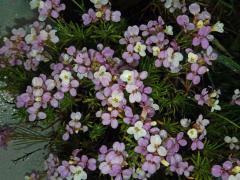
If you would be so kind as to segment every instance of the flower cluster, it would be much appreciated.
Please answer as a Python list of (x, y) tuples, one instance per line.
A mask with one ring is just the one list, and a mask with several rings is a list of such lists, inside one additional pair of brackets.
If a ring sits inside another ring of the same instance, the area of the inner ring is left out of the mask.
[(202, 150), (204, 147), (204, 145), (202, 141), (206, 135), (207, 134), (206, 127), (209, 123), (209, 120), (207, 119), (203, 119), (203, 115), (199, 115), (198, 119), (196, 121), (192, 126), (192, 128), (187, 131), (187, 133), (189, 137), (192, 141), (191, 149), (194, 151), (200, 149), (198, 150)]
[(177, 0), (160, 0), (163, 4), (164, 2), (164, 7), (169, 10), (169, 12), (173, 13), (174, 12), (177, 10), (181, 10), (183, 13), (186, 12), (187, 9), (185, 1)]
[(106, 21), (119, 22), (121, 18), (121, 12), (119, 11), (111, 11), (111, 5), (109, 1), (107, 0), (91, 0), (91, 1), (94, 5), (96, 9), (96, 12), (94, 9), (90, 8), (87, 13), (83, 14), (82, 17), (83, 23), (84, 25), (88, 25), (92, 23), (94, 23), (101, 20), (104, 21)]
[(210, 107), (211, 107), (211, 112), (216, 111), (214, 110), (218, 111), (222, 109), (221, 108), (219, 104), (219, 95), (221, 94), (220, 90), (215, 90), (209, 89), (212, 91), (208, 92), (210, 91), (206, 88), (204, 88), (201, 93), (202, 94), (197, 94), (195, 95), (195, 99), (198, 103), (198, 105), (203, 106), (205, 104)]
[(63, 140), (67, 141), (69, 139), (70, 133), (71, 135), (75, 133), (78, 134), (80, 130), (81, 131), (85, 132), (89, 129), (88, 128), (87, 126), (82, 126), (81, 122), (80, 121), (80, 120), (82, 116), (83, 115), (79, 112), (75, 112), (77, 113), (72, 112), (71, 115), (71, 119), (68, 124), (67, 124), (65, 128), (66, 130), (66, 131), (63, 136)]
[(231, 159), (226, 161), (221, 165), (223, 166), (218, 165), (214, 165), (211, 170), (212, 175), (215, 177), (221, 177), (222, 180), (238, 180), (240, 177), (240, 161), (237, 159)]
[(60, 163), (58, 157), (52, 154), (51, 153), (45, 163), (48, 171), (48, 178), (51, 179), (64, 179), (66, 178), (72, 180), (72, 179), (77, 180), (81, 180), (87, 179), (87, 175), (86, 170), (92, 171), (96, 170), (96, 159), (90, 158), (88, 156), (84, 155), (80, 155), (80, 151), (79, 149), (75, 149), (72, 153), (72, 155), (68, 161), (65, 160)]
[(51, 25), (45, 25), (45, 23), (41, 23), (37, 21), (25, 28), (13, 29), (12, 31), (12, 35), (9, 39), (4, 37), (4, 45), (0, 49), (0, 56), (1, 58), (0, 63), (0, 67), (13, 66), (19, 65), (23, 65), (26, 70), (29, 71), (31, 70), (36, 71), (38, 67), (40, 62), (48, 62), (51, 56), (46, 50), (46, 43), (51, 43), (55, 44), (59, 42), (59, 38), (55, 35), (57, 31), (53, 29)]
[(103, 145), (100, 149), (100, 153), (98, 157), (98, 161), (100, 162), (99, 168), (102, 174), (107, 174), (111, 176), (111, 177), (115, 177), (116, 180), (119, 179), (119, 180), (124, 179), (130, 179), (132, 172), (133, 171), (125, 166), (127, 166), (126, 159), (128, 155), (126, 151), (125, 150), (125, 143), (115, 142), (113, 143), (113, 147), (109, 149), (105, 146)]
[(38, 9), (39, 17), (38, 16), (39, 21), (45, 21), (48, 17), (57, 18), (59, 17), (59, 13), (64, 10), (66, 9), (66, 8), (65, 4), (61, 3), (61, 1), (59, 0), (48, 0), (44, 1), (40, 0), (31, 0), (30, 5), (32, 10), (33, 9)]
[[(191, 87), (199, 84), (207, 72), (211, 72), (211, 67), (218, 56), (212, 46), (214, 32), (223, 33), (223, 24), (218, 22), (212, 26), (210, 13), (201, 9), (199, 4), (193, 3), (187, 8), (185, 1), (175, 0), (161, 0), (170, 12), (181, 12), (176, 15), (176, 28), (165, 23), (161, 16), (145, 24), (128, 26), (115, 50), (111, 47), (94, 41), (94, 46), (82, 47), (78, 44), (56, 48), (57, 53), (52, 58), (47, 49), (47, 45), (54, 45), (62, 40), (56, 36), (56, 30), (42, 22), (35, 22), (27, 28), (13, 29), (11, 39), (5, 38), (4, 45), (0, 50), (1, 59), (0, 67), (23, 65), (25, 69), (34, 75), (31, 84), (27, 86), (26, 91), (16, 97), (16, 106), (26, 111), (28, 115), (28, 120), (38, 125), (43, 119), (55, 120), (56, 124), (48, 127), (56, 127), (49, 146), (57, 155), (50, 154), (45, 163), (46, 167), (47, 179), (72, 179), (77, 180), (86, 179), (92, 175), (96, 178), (95, 173), (88, 175), (92, 170), (117, 180), (130, 179), (148, 179), (159, 170), (167, 169), (167, 173), (191, 179), (191, 174), (197, 173), (193, 166), (199, 162), (194, 160), (196, 151), (202, 156), (207, 137), (206, 127), (211, 123), (208, 119), (204, 119), (201, 113), (195, 121), (184, 117), (185, 112), (176, 112), (177, 108), (194, 96), (199, 106), (207, 105), (213, 111), (220, 111), (219, 99), (220, 91), (205, 87), (200, 94), (195, 94)], [(82, 17), (83, 23), (76, 35), (89, 31), (92, 38), (92, 23), (99, 22), (93, 25), (96, 29), (99, 24), (111, 21), (119, 23), (121, 15), (120, 11), (112, 11), (110, 0), (89, 0), (94, 4), (95, 10), (90, 9)], [(60, 12), (66, 8), (59, 0), (32, 0), (30, 4), (32, 8), (38, 8), (40, 21), (44, 21), (49, 17), (57, 18)], [(225, 162), (222, 166), (216, 165), (212, 167), (212, 175), (224, 179), (237, 179), (240, 175), (240, 165), (239, 160), (232, 159)], [(237, 138), (227, 136), (223, 139), (229, 146), (231, 150), (239, 151), (239, 142)], [(0, 147), (6, 145), (10, 135), (10, 130), (0, 127)], [(239, 105), (240, 94), (239, 90), (235, 90), (231, 103)], [(68, 45), (73, 41), (66, 39), (76, 37), (71, 35), (66, 27), (67, 36), (65, 40)], [(33, 173), (26, 176), (26, 179), (40, 179), (37, 174)], [(170, 102), (163, 102), (165, 97), (161, 98), (162, 94), (167, 94)], [(74, 149), (70, 157), (66, 151), (70, 148)], [(186, 154), (190, 151), (194, 151), (192, 159)], [(59, 145), (63, 145), (64, 155), (60, 154), (62, 149), (58, 149)], [(162, 83), (168, 87), (162, 87), (159, 80), (163, 77)], [(46, 65), (51, 72), (43, 72)], [(168, 111), (174, 111), (170, 113), (165, 112), (165, 107), (169, 107)], [(174, 122), (175, 118), (180, 119), (180, 123)], [(148, 64), (148, 68), (144, 68), (145, 60)], [(39, 66), (40, 62), (46, 62), (43, 66)], [(79, 140), (79, 132), (84, 132)], [(99, 148), (99, 153), (91, 152)], [(49, 116), (52, 111), (57, 115)], [(173, 96), (177, 98), (171, 102)], [(89, 158), (89, 154), (96, 158)], [(116, 23), (112, 23), (113, 28)], [(59, 144), (59, 134), (61, 139)], [(179, 30), (178, 34), (174, 34)]]

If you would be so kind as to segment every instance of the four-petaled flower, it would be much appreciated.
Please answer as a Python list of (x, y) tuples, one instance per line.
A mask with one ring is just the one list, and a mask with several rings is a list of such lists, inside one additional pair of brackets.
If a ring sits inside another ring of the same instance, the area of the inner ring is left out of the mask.
[(160, 136), (161, 135), (153, 135), (155, 136), (151, 136), (150, 140), (150, 144), (147, 146), (147, 150), (152, 153), (156, 152), (161, 156), (165, 156), (167, 155), (167, 151), (165, 147), (163, 146), (161, 146), (162, 140)]
[(134, 126), (135, 127), (129, 127), (127, 131), (128, 134), (133, 134), (135, 139), (137, 140), (142, 137), (146, 136), (147, 132), (146, 131), (143, 127), (143, 123), (141, 121), (137, 121)]

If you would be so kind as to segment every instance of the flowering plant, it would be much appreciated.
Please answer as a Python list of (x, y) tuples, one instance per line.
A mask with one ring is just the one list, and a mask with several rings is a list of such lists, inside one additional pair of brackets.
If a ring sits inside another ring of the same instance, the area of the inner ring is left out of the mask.
[[(128, 17), (117, 10), (112, 10), (112, 4), (107, 0), (91, 0), (87, 2), (72, 0), (72, 4), (81, 16), (82, 20), (69, 21), (63, 11), (69, 7), (59, 0), (33, 0), (29, 3), (32, 9), (37, 9), (39, 14), (38, 20), (28, 26), (12, 30), (12, 35), (8, 38), (4, 38), (0, 53), (1, 80), (7, 83), (5, 89), (16, 97), (16, 118), (21, 119), (20, 123), (0, 127), (0, 147), (6, 147), (8, 140), (36, 140), (45, 142), (49, 155), (46, 159), (45, 164), (46, 168), (44, 172), (39, 173), (35, 171), (26, 175), (26, 179), (66, 179), (70, 180), (93, 179), (150, 179), (156, 177), (176, 178), (184, 177), (188, 179), (211, 179), (216, 176), (224, 179), (238, 179), (240, 175), (239, 144), (237, 137), (223, 136), (221, 132), (230, 133), (231, 130), (238, 133), (240, 126), (236, 114), (240, 99), (239, 89), (235, 90), (230, 103), (221, 99), (222, 94), (221, 87), (214, 88), (211, 78), (215, 64), (220, 58), (216, 44), (215, 34), (224, 33), (224, 25), (219, 21), (215, 22), (211, 14), (198, 3), (183, 3), (178, 0), (154, 1), (152, 5), (158, 5), (172, 13), (166, 20), (159, 14), (151, 19), (134, 24), (130, 24)], [(228, 119), (226, 112), (232, 112), (236, 115)], [(89, 2), (92, 6), (87, 10)], [(218, 165), (226, 160), (222, 166)]]

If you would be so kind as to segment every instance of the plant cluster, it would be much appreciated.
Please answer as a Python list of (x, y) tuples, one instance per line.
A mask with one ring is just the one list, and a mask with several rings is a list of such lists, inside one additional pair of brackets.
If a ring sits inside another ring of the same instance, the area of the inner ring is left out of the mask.
[(69, 7), (58, 0), (33, 0), (29, 3), (32, 9), (37, 9), (39, 14), (37, 21), (30, 25), (12, 30), (12, 36), (3, 39), (3, 44), (0, 50), (0, 80), (6, 82), (4, 89), (15, 96), (17, 111), (15, 115), (16, 120), (20, 119), (19, 123), (0, 126), (0, 147), (5, 147), (10, 139), (20, 144), (44, 142), (48, 144), (42, 148), (49, 150), (49, 154), (45, 162), (46, 170), (42, 172), (34, 172), (26, 174), (26, 179), (35, 180), (43, 178), (51, 180), (70, 179), (78, 180), (85, 179), (136, 179), (167, 178), (208, 179), (217, 178), (237, 180), (240, 175), (239, 145), (238, 136), (240, 125), (238, 117), (240, 101), (240, 92), (237, 88), (229, 100), (221, 100), (222, 94), (221, 87), (215, 88), (210, 75), (214, 73), (215, 61), (219, 60), (219, 54), (215, 44), (215, 34), (224, 32), (224, 25), (220, 21), (214, 22), (210, 13), (196, 2), (187, 4), (178, 0), (170, 0), (154, 2), (162, 5), (172, 14), (174, 21), (167, 21), (159, 15), (153, 20), (136, 25), (129, 25), (127, 17), (123, 19), (120, 11), (113, 11), (111, 3), (107, 0), (90, 0), (94, 7), (87, 10), (84, 2), (72, 1), (82, 18), (81, 22), (67, 21), (59, 14)]

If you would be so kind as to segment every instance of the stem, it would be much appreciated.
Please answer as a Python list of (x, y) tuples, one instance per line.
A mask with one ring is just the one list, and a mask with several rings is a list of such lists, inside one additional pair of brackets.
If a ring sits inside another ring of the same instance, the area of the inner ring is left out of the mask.
[(211, 114), (216, 116), (228, 122), (233, 125), (237, 128), (240, 129), (240, 126), (234, 122), (227, 118), (217, 113), (213, 113), (215, 112), (211, 113), (210, 112), (210, 116)]
[(84, 7), (83, 7), (77, 2), (75, 1), (77, 0), (71, 0), (82, 10), (80, 11), (84, 11)]

